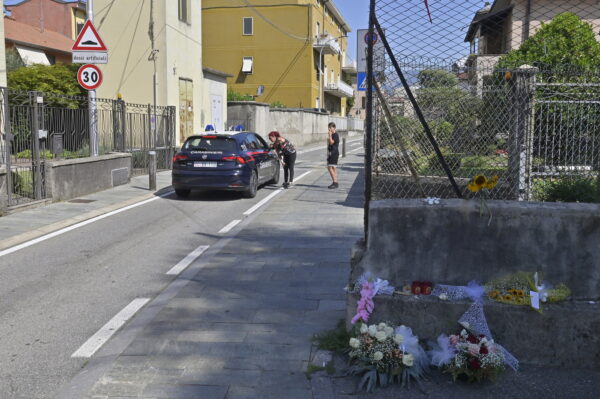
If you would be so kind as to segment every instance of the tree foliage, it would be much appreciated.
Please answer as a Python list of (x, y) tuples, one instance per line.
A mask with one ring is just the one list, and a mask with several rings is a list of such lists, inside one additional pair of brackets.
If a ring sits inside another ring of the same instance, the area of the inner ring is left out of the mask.
[(542, 27), (532, 36), (521, 44), (519, 48), (511, 51), (501, 57), (498, 66), (503, 69), (510, 68), (516, 68), (524, 64), (534, 65), (544, 70), (548, 68), (575, 68), (582, 70), (597, 68), (600, 63), (600, 44), (596, 39), (592, 26), (571, 12), (566, 12), (556, 16), (549, 23), (542, 23)]
[(77, 81), (77, 72), (79, 65), (66, 65), (62, 64), (46, 65), (37, 64), (31, 66), (14, 70), (8, 73), (8, 89), (15, 91), (20, 91), (24, 92), (35, 91), (51, 94), (45, 99), (45, 103), (50, 106), (63, 106), (72, 108), (78, 106), (78, 101), (61, 97), (64, 96), (85, 96), (86, 91), (80, 87)]

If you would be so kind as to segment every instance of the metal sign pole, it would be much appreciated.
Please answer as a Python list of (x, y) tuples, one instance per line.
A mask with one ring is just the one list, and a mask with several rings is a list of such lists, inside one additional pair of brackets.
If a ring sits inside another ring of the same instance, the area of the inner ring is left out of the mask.
[[(95, 157), (99, 156), (98, 155), (97, 122), (96, 97), (96, 90), (89, 90), (88, 93), (89, 121), (89, 134), (90, 156)], [(93, 23), (93, 0), (87, 0), (86, 7), (87, 18)]]

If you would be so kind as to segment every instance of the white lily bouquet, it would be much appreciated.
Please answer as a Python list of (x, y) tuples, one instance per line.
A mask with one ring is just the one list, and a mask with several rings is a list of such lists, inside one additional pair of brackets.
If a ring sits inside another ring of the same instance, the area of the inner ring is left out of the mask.
[(418, 337), (412, 334), (412, 330), (405, 326), (394, 328), (387, 324), (383, 323), (368, 325), (361, 322), (355, 337), (351, 338), (349, 344), (350, 348), (349, 355), (352, 363), (351, 374), (362, 375), (358, 388), (360, 390), (364, 389), (368, 392), (373, 392), (377, 386), (383, 387), (393, 383), (398, 383), (410, 388), (411, 380), (418, 382), (422, 379), (428, 368), (428, 358), (418, 342)]

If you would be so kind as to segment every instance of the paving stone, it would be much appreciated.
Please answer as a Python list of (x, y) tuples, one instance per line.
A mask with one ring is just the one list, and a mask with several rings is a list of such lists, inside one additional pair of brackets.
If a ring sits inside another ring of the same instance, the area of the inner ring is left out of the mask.
[(228, 387), (224, 386), (202, 385), (195, 385), (149, 384), (143, 392), (143, 398), (150, 397), (160, 399), (225, 399), (227, 393)]
[(253, 388), (234, 386), (230, 386), (227, 396), (227, 399), (312, 399), (312, 391), (309, 389), (297, 389), (281, 386), (266, 388)]
[(337, 311), (345, 311), (346, 307), (346, 301), (344, 300), (320, 300), (319, 302), (318, 311), (321, 312), (334, 310)]

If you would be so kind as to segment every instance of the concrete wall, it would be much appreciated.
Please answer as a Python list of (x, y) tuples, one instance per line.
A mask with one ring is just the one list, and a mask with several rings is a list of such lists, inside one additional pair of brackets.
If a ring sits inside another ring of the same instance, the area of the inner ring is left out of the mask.
[[(572, 299), (559, 303), (542, 305), (542, 314), (528, 307), (504, 304), (484, 299), (484, 312), (494, 338), (523, 363), (553, 366), (600, 368), (600, 337), (597, 333), (600, 317), (600, 204), (527, 203), (512, 201), (487, 201), (494, 217), (488, 226), (488, 215), (480, 216), (479, 201), (441, 200), (440, 205), (427, 205), (421, 200), (384, 200), (371, 202), (369, 217), (369, 239), (366, 248), (354, 247), (351, 281), (367, 270), (382, 278), (389, 279), (392, 286), (401, 287), (414, 281), (430, 281), (436, 284), (465, 285), (472, 279), (484, 284), (493, 278), (520, 270), (543, 272), (545, 280), (553, 284), (564, 283), (572, 289)], [(369, 321), (376, 323), (382, 321), (408, 324), (422, 340), (434, 340), (441, 333), (456, 332), (458, 318), (472, 305), (470, 301), (445, 301), (433, 296), (411, 296), (395, 295), (375, 297), (375, 309)], [(359, 294), (350, 293), (347, 298), (347, 321), (354, 316)]]
[[(521, 363), (545, 366), (600, 369), (600, 336), (597, 332), (600, 324), (600, 303), (575, 303), (567, 302), (543, 306), (543, 314), (525, 306), (508, 305), (490, 301), (484, 303), (484, 312), (494, 340), (509, 350)], [(472, 302), (458, 301), (444, 301), (432, 296), (396, 296), (392, 297), (378, 296), (374, 299), (375, 309), (369, 321), (376, 323), (383, 321), (410, 326), (420, 339), (434, 341), (442, 333), (451, 334), (457, 331), (457, 321), (470, 306)], [(356, 304), (360, 294), (348, 294), (347, 321), (356, 314)]]
[[(220, 76), (205, 72), (204, 75), (204, 104), (206, 104), (204, 125), (211, 124), (215, 126), (217, 130), (225, 130), (229, 126), (225, 126), (227, 119), (227, 81), (225, 77)], [(213, 115), (212, 99), (220, 98), (221, 108), (219, 115)]]
[(46, 161), (46, 184), (47, 196), (55, 201), (61, 201), (104, 190), (129, 182), (131, 175), (131, 154), (117, 153), (91, 158), (83, 158), (53, 161)]
[(521, 270), (542, 272), (548, 281), (555, 284), (564, 283), (572, 289), (574, 299), (600, 299), (600, 204), (532, 203), (505, 201), (488, 201), (493, 217), (489, 226), (487, 214), (480, 217), (479, 201), (443, 200), (440, 205), (427, 205), (421, 200), (383, 200), (372, 202), (369, 215), (369, 240), (365, 256), (353, 273), (356, 277), (367, 268), (380, 277), (388, 279), (395, 287), (416, 280), (455, 285), (464, 285), (472, 279), (484, 283), (495, 277)]
[[(325, 142), (327, 138), (327, 124), (332, 121), (336, 123), (341, 137), (363, 133), (363, 121), (349, 121), (345, 118), (331, 116), (325, 113), (304, 109), (282, 108), (269, 108), (269, 104), (253, 102), (228, 102), (228, 116), (230, 125), (243, 124), (247, 130), (255, 132), (266, 138), (268, 133), (274, 130), (278, 131), (295, 145), (300, 146), (321, 141)], [(362, 130), (349, 131), (348, 126)]]

